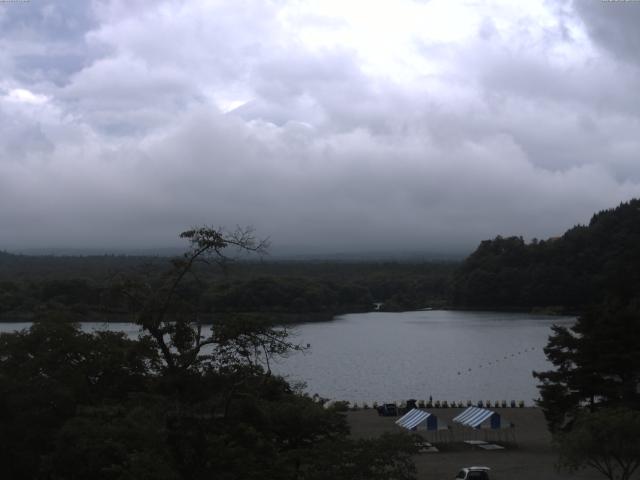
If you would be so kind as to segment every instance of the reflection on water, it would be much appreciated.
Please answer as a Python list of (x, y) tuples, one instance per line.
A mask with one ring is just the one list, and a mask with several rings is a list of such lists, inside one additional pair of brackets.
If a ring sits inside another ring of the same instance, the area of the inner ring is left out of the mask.
[[(306, 381), (308, 393), (317, 393), (323, 397), (361, 402), (390, 401), (412, 398), (454, 401), (479, 400), (525, 400), (528, 404), (539, 395), (531, 371), (549, 369), (542, 349), (546, 345), (552, 324), (571, 324), (575, 319), (568, 317), (555, 317), (508, 313), (443, 311), (419, 311), (398, 313), (379, 312), (343, 315), (333, 321), (303, 324), (293, 327), (292, 332), (297, 343), (312, 345), (309, 351), (292, 355), (274, 365), (274, 370), (294, 381)], [(130, 336), (136, 337), (140, 327), (131, 323), (87, 324), (81, 326), (86, 331), (105, 329), (124, 331)], [(0, 331), (13, 331), (30, 327), (29, 323), (0, 323)]]

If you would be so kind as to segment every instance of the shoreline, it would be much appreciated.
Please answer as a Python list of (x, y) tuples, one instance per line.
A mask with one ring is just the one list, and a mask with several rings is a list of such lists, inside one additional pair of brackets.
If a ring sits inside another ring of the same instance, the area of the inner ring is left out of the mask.
[[(259, 316), (273, 319), (275, 325), (285, 326), (289, 325), (333, 321), (342, 315), (376, 313), (402, 313), (434, 311), (501, 313), (516, 313), (554, 317), (573, 317), (580, 316), (580, 312), (539, 309), (493, 308), (474, 308), (445, 306), (441, 307), (404, 310), (367, 310), (331, 312), (311, 312), (305, 313), (283, 312), (239, 312), (235, 313), (225, 312), (214, 314), (201, 314), (206, 319), (200, 322), (204, 325), (212, 325), (217, 322), (211, 318), (217, 316), (225, 317), (240, 316)], [(68, 314), (72, 323), (135, 323), (135, 314), (129, 313), (107, 313), (97, 312), (81, 313), (70, 311), (64, 313)], [(0, 323), (32, 323), (43, 313), (27, 312), (6, 312), (0, 315)]]

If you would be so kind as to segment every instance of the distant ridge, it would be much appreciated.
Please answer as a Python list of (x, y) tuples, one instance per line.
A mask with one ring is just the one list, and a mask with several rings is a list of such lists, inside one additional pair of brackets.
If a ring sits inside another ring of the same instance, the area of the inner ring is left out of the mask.
[(149, 256), (173, 256), (182, 254), (185, 248), (175, 247), (143, 248), (48, 248), (43, 247), (39, 248), (33, 248), (15, 249), (10, 253), (31, 256), (69, 256), (73, 257), (113, 255), (118, 256), (134, 256), (138, 257)]
[[(268, 261), (336, 261), (356, 262), (387, 261), (410, 262), (433, 261), (460, 261), (466, 257), (467, 252), (453, 252), (447, 253), (427, 251), (410, 251), (388, 252), (380, 251), (348, 252), (304, 253), (301, 248), (276, 247), (269, 250), (264, 259)], [(185, 248), (175, 247), (141, 248), (120, 248), (116, 249), (102, 248), (37, 248), (15, 249), (11, 252), (4, 251), (6, 255), (20, 255), (36, 257), (52, 256), (57, 257), (84, 257), (107, 256), (158, 257), (171, 257), (181, 255), (185, 250)], [(246, 258), (255, 258), (255, 256), (249, 256)]]

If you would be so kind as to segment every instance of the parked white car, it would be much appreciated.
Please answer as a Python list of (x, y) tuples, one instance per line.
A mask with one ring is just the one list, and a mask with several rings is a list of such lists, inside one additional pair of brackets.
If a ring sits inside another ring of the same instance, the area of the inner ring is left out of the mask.
[(485, 466), (472, 466), (470, 467), (466, 467), (460, 470), (456, 477), (455, 476), (456, 480), (490, 480), (489, 474), (490, 468)]

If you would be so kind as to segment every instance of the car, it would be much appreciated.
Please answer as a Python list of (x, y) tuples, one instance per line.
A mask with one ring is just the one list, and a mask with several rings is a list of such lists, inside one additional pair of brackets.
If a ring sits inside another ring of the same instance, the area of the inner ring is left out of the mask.
[(485, 466), (473, 466), (462, 468), (455, 478), (458, 480), (490, 480), (489, 474), (490, 468)]
[(377, 406), (378, 414), (381, 416), (398, 416), (398, 409), (396, 405), (391, 403), (389, 404), (384, 404), (378, 407)]

